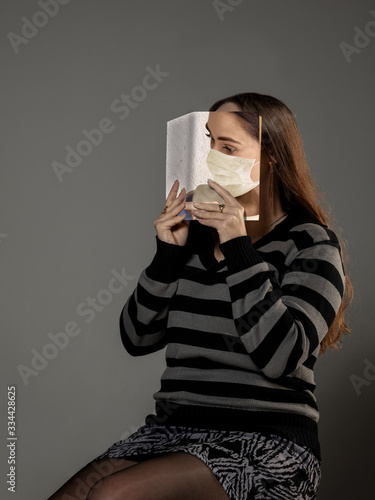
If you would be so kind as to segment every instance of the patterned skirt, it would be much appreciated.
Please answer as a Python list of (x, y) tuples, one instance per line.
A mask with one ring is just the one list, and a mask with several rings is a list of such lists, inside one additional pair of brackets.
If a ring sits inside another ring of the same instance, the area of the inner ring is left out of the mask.
[(289, 500), (308, 500), (316, 498), (321, 476), (320, 462), (308, 447), (298, 445), (280, 436), (256, 432), (250, 433), (235, 431), (219, 431), (177, 426), (151, 425), (146, 424), (126, 439), (117, 442), (95, 459), (120, 458), (136, 461), (142, 461), (173, 452), (187, 452), (199, 458), (211, 469), (231, 500), (262, 500), (266, 499)]

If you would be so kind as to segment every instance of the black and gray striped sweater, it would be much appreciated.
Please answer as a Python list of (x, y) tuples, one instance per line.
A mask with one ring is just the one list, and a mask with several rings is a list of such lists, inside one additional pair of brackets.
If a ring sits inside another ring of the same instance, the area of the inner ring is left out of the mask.
[(149, 415), (146, 421), (208, 429), (224, 429), (277, 434), (299, 444), (309, 446), (321, 461), (321, 454), (318, 433), (319, 412), (314, 392), (315, 386), (313, 369), (320, 350), (320, 344), (336, 315), (343, 295), (345, 279), (339, 244), (335, 234), (323, 225), (290, 214), (264, 237), (253, 244), (249, 236), (236, 237), (220, 245), (225, 260), (217, 261), (213, 255), (214, 241), (210, 228), (200, 225), (198, 221), (190, 222), (188, 243), (184, 246), (165, 243), (156, 237), (157, 249), (151, 264), (141, 273), (137, 286), (126, 302), (120, 317), (121, 338), (126, 350), (134, 356), (147, 354), (166, 347), (166, 368), (161, 379), (161, 388), (154, 396), (156, 403), (156, 416)]

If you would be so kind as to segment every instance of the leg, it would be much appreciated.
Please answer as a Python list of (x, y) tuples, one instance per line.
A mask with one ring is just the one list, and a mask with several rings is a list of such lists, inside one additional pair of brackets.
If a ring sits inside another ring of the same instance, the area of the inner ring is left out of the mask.
[(130, 461), (122, 459), (104, 459), (100, 460), (94, 460), (81, 469), (47, 500), (85, 500), (90, 488), (102, 478), (106, 476), (136, 464), (137, 462)]
[(128, 468), (114, 473), (106, 477), (92, 488), (86, 500), (209, 500), (229, 500), (224, 490), (211, 470), (198, 458), (188, 453), (178, 452), (151, 459)]

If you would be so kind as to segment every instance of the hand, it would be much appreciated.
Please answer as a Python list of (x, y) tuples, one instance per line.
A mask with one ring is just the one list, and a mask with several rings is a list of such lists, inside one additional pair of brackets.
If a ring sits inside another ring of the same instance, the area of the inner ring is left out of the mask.
[(222, 211), (220, 211), (218, 203), (200, 202), (201, 203), (193, 202), (194, 207), (197, 209), (191, 211), (198, 219), (201, 224), (215, 228), (217, 230), (221, 244), (233, 238), (240, 236), (246, 236), (247, 234), (244, 218), (244, 209), (240, 203), (223, 187), (214, 181), (208, 179), (208, 185), (213, 189), (224, 199), (225, 205)]
[(185, 196), (187, 191), (183, 188), (178, 196), (177, 195), (179, 184), (178, 180), (176, 180), (171, 189), (166, 200), (165, 207), (166, 207), (160, 216), (153, 222), (158, 238), (162, 241), (173, 244), (182, 246), (186, 244), (189, 227), (189, 221), (184, 221), (185, 217), (185, 214), (178, 215), (186, 206)]

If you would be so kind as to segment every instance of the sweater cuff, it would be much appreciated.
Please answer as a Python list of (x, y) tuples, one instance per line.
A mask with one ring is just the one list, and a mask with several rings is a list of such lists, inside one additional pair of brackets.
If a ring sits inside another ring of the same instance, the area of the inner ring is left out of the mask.
[(256, 264), (264, 262), (260, 255), (253, 247), (251, 237), (247, 235), (233, 238), (225, 242), (219, 246), (227, 262), (228, 271), (232, 274), (250, 267)]
[(157, 251), (150, 265), (145, 270), (148, 277), (154, 280), (166, 283), (170, 283), (174, 281), (178, 278), (178, 272), (184, 263), (187, 255), (187, 245), (182, 246), (165, 242), (159, 239), (156, 234)]

